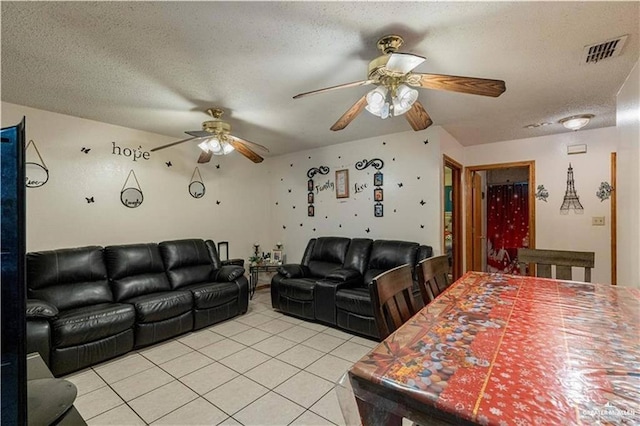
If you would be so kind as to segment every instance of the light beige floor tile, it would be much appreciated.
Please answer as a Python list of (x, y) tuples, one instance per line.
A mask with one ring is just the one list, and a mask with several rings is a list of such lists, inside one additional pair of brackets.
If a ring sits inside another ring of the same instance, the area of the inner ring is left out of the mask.
[(332, 355), (345, 359), (354, 363), (371, 351), (371, 348), (348, 341), (347, 341), (329, 353)]
[(75, 407), (84, 419), (89, 419), (125, 403), (110, 387), (103, 387), (98, 389), (77, 398), (74, 403)]
[(298, 325), (300, 325), (307, 328), (320, 332), (321, 332), (327, 329), (328, 327), (321, 324), (315, 323), (308, 321), (303, 321), (303, 322)]
[(243, 373), (270, 359), (269, 356), (253, 349), (249, 348), (246, 348), (234, 354), (220, 360), (219, 362), (240, 373)]
[(147, 425), (127, 404), (123, 404), (91, 419), (87, 421), (87, 426), (92, 426), (111, 425), (115, 426), (132, 425)]
[(319, 416), (311, 411), (307, 410), (300, 416), (288, 426), (321, 426), (334, 425), (329, 421)]
[(259, 312), (263, 315), (268, 316), (273, 319), (283, 319), (285, 316), (280, 312), (276, 311), (272, 308), (270, 302), (269, 305), (264, 305), (266, 308), (266, 310)]
[(234, 415), (234, 418), (246, 426), (261, 425), (259, 426), (275, 425), (279, 426), (286, 425), (292, 421), (305, 411), (302, 407), (290, 401), (275, 393), (270, 392), (257, 400)]
[(214, 362), (212, 359), (198, 352), (194, 351), (162, 364), (160, 364), (160, 368), (172, 375), (174, 377), (179, 378)]
[(327, 354), (315, 362), (305, 369), (307, 371), (317, 375), (325, 379), (335, 383), (342, 377), (353, 364), (353, 363), (337, 357)]
[(272, 319), (272, 320), (260, 325), (255, 327), (259, 329), (273, 334), (276, 334), (293, 327), (295, 325), (285, 321), (283, 321), (280, 319)]
[(196, 350), (204, 347), (224, 339), (225, 337), (206, 329), (191, 333), (190, 333), (176, 340)]
[(99, 365), (94, 367), (94, 371), (105, 381), (108, 383), (114, 383), (125, 378), (150, 368), (154, 367), (154, 364), (144, 357), (137, 353), (133, 352), (123, 357)]
[(284, 315), (279, 319), (288, 322), (295, 325), (299, 325), (304, 322), (304, 321), (298, 318), (292, 316)]
[(297, 343), (283, 338), (279, 336), (272, 336), (252, 346), (252, 348), (267, 354), (271, 356), (275, 356), (291, 348)]
[(243, 344), (250, 346), (263, 340), (271, 336), (271, 334), (256, 328), (252, 328), (248, 330), (230, 337), (231, 339)]
[(287, 398), (306, 408), (310, 407), (317, 402), (329, 391), (335, 386), (330, 382), (305, 371), (301, 371), (284, 382), (275, 388), (274, 391)]
[(246, 372), (245, 375), (251, 379), (265, 386), (270, 389), (272, 389), (294, 375), (301, 370), (295, 367), (276, 359), (273, 358)]
[(267, 322), (271, 320), (271, 318), (267, 316), (263, 315), (259, 313), (237, 317), (236, 321), (242, 323), (251, 327), (256, 327), (256, 326)]
[(225, 339), (207, 346), (198, 350), (201, 353), (215, 360), (219, 360), (239, 351), (246, 348), (246, 346), (232, 340), (225, 338)]
[(281, 360), (300, 368), (305, 368), (323, 356), (325, 353), (303, 345), (298, 345), (282, 353), (276, 357)]
[(152, 368), (141, 372), (119, 381), (111, 385), (113, 389), (117, 392), (120, 397), (126, 401), (129, 401), (170, 382), (175, 379), (158, 367), (154, 367)]
[(348, 340), (356, 336), (354, 336), (354, 335), (344, 331), (337, 329), (329, 327), (327, 329), (322, 332), (345, 340)]
[(370, 348), (375, 348), (378, 344), (379, 346), (380, 342), (370, 339), (365, 338), (358, 336), (356, 336), (352, 338), (351, 337), (350, 341)]
[(77, 389), (77, 397), (81, 396), (85, 394), (93, 391), (102, 387), (107, 386), (106, 382), (94, 371), (91, 369), (89, 369), (64, 377), (64, 379), (69, 381), (75, 385)]
[(180, 378), (180, 381), (195, 391), (200, 395), (202, 395), (230, 380), (238, 376), (238, 373), (223, 365), (217, 362), (209, 365)]
[(129, 404), (135, 411), (145, 422), (150, 423), (154, 421), (198, 397), (197, 394), (178, 381), (174, 381), (141, 396), (129, 402)]
[(329, 352), (333, 350), (345, 342), (345, 340), (323, 333), (320, 333), (302, 342), (303, 345), (308, 346), (323, 352)]
[(243, 426), (242, 424), (233, 418), (231, 416), (224, 421), (222, 422), (217, 426)]
[(172, 340), (165, 343), (161, 343), (140, 351), (139, 352), (140, 354), (155, 364), (161, 364), (178, 357), (190, 352), (194, 350), (186, 345), (174, 340)]
[(250, 326), (233, 320), (229, 320), (222, 323), (217, 324), (210, 327), (207, 329), (209, 330), (226, 337), (229, 337), (247, 330), (250, 329)]
[(211, 404), (203, 398), (198, 398), (168, 414), (153, 423), (153, 425), (215, 425), (225, 420), (228, 416), (222, 411)]
[(216, 388), (204, 395), (206, 399), (230, 415), (234, 414), (238, 411), (268, 392), (270, 390), (263, 386), (243, 376), (239, 376), (234, 379)]
[(288, 329), (278, 334), (279, 336), (298, 343), (302, 342), (319, 333), (318, 332), (301, 326), (295, 326)]
[(319, 415), (330, 420), (332, 422), (340, 426), (344, 426), (346, 423), (343, 417), (342, 413), (335, 390), (329, 392), (310, 408), (310, 410)]

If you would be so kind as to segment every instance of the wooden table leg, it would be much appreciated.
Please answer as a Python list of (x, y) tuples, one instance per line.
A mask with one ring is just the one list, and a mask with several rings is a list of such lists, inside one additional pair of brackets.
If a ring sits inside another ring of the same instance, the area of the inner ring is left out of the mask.
[(370, 426), (374, 425), (379, 426), (402, 426), (402, 417), (385, 410), (379, 406), (373, 405), (357, 397), (355, 397), (361, 421), (363, 426)]

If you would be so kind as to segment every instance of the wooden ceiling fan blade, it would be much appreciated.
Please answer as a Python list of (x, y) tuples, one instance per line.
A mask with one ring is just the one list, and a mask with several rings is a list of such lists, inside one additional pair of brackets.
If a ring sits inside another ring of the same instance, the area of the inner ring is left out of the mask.
[(200, 155), (197, 162), (201, 164), (206, 163), (208, 163), (211, 159), (213, 155), (213, 154), (210, 150), (209, 152), (203, 151)]
[(194, 131), (186, 131), (185, 133), (190, 135), (194, 137), (211, 137), (213, 134), (210, 132), (209, 132), (202, 130), (198, 130)]
[(256, 148), (262, 150), (266, 152), (270, 152), (269, 149), (262, 145), (254, 142), (249, 141), (245, 139), (237, 137), (238, 136), (233, 136), (233, 138), (240, 142), (241, 142), (254, 148)]
[(424, 62), (427, 58), (417, 55), (407, 53), (393, 52), (390, 56), (385, 67), (387, 70), (404, 74), (408, 73)]
[(235, 137), (228, 137), (228, 143), (232, 146), (241, 154), (255, 163), (259, 163), (263, 161), (263, 158), (254, 152), (240, 140)]
[(327, 92), (340, 89), (359, 86), (368, 85), (375, 82), (372, 80), (362, 80), (360, 81), (352, 82), (325, 88), (295, 95), (292, 99), (297, 99), (306, 96)]
[(497, 80), (468, 77), (453, 76), (437, 74), (414, 74), (409, 77), (418, 76), (419, 78), (418, 82), (414, 84), (411, 78), (407, 79), (410, 85), (431, 89), (453, 91), (463, 93), (472, 94), (495, 97), (500, 96), (506, 89), (505, 82), (501, 80)]
[(189, 138), (170, 143), (159, 147), (153, 148), (149, 151), (152, 152), (160, 150), (173, 146), (196, 139), (196, 137), (191, 137)]
[(406, 114), (405, 116), (414, 131), (418, 131), (423, 130), (427, 128), (433, 124), (433, 123), (429, 115), (424, 108), (422, 104), (417, 100)]
[(366, 99), (366, 95), (364, 95), (339, 118), (330, 129), (333, 131), (343, 130), (349, 123), (355, 119), (358, 114), (360, 114), (365, 107), (367, 103)]

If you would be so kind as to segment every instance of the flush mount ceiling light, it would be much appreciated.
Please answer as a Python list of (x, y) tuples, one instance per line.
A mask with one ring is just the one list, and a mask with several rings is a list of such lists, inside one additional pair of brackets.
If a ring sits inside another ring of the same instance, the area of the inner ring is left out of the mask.
[(593, 114), (583, 114), (574, 116), (564, 118), (559, 121), (565, 128), (576, 131), (582, 128), (587, 125), (594, 116)]

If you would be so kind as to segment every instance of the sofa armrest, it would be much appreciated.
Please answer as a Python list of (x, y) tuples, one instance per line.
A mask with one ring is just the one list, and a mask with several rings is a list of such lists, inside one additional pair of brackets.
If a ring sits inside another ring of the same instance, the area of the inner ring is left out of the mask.
[(277, 272), (287, 278), (303, 278), (309, 276), (310, 272), (307, 266), (298, 264), (286, 264), (279, 267)]
[(351, 269), (337, 269), (328, 274), (324, 279), (327, 280), (343, 282), (352, 281), (362, 281), (363, 277), (357, 270)]
[(244, 264), (245, 260), (241, 258), (236, 258), (232, 259), (224, 260), (221, 262), (223, 266), (232, 265), (241, 266), (239, 267), (244, 267)]
[(37, 299), (27, 299), (26, 310), (26, 318), (30, 319), (34, 318), (49, 319), (55, 318), (59, 312), (57, 308), (51, 304), (47, 302)]
[(225, 265), (218, 269), (215, 273), (215, 281), (220, 282), (231, 282), (235, 280), (241, 276), (245, 274), (245, 268), (235, 265)]

